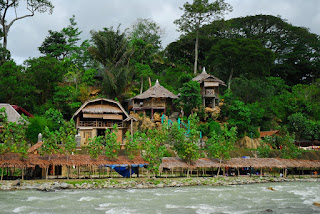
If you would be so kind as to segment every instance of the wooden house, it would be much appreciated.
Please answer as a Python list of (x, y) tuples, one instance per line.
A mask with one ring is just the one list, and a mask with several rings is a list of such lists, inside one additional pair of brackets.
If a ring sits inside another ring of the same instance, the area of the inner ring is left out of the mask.
[(219, 88), (221, 85), (226, 86), (226, 85), (223, 81), (212, 75), (206, 73), (205, 69), (203, 69), (203, 72), (191, 80), (196, 81), (200, 84), (202, 101), (204, 107), (216, 108), (214, 107), (219, 104)]
[(124, 135), (131, 123), (133, 118), (128, 115), (119, 102), (113, 100), (102, 98), (97, 98), (97, 99), (86, 101), (75, 113), (72, 118), (74, 119), (76, 126), (81, 138), (80, 145), (85, 147), (88, 143), (88, 139), (97, 136), (104, 136), (106, 129), (112, 129), (116, 123), (118, 127), (118, 142), (122, 143)]
[(145, 113), (150, 113), (152, 119), (155, 112), (164, 113), (166, 113), (166, 109), (168, 108), (172, 108), (172, 100), (178, 98), (178, 96), (174, 94), (162, 86), (160, 84), (158, 80), (157, 80), (154, 86), (150, 87), (147, 91), (130, 99), (130, 102), (128, 108), (130, 110), (137, 111), (141, 111)]

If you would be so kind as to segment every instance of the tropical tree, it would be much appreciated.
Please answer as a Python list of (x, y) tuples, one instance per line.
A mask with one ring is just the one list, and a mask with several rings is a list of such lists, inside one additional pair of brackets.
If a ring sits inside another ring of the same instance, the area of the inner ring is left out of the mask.
[(93, 45), (89, 47), (89, 51), (93, 58), (102, 65), (107, 72), (112, 67), (117, 67), (128, 64), (127, 63), (130, 55), (128, 51), (128, 41), (126, 37), (126, 33), (120, 31), (120, 25), (115, 31), (113, 27), (109, 28), (105, 28), (101, 31), (91, 31), (91, 34)]
[(118, 128), (116, 124), (115, 124), (112, 129), (107, 129), (105, 132), (105, 136), (104, 141), (105, 153), (106, 157), (114, 159), (117, 159), (117, 156), (120, 149), (120, 142), (117, 141), (118, 135), (117, 137), (118, 129)]
[[(5, 1), (0, 1), (0, 23), (2, 27), (3, 41), (3, 46), (6, 50), (7, 48), (7, 41), (8, 33), (13, 23), (21, 19), (34, 16), (36, 12), (43, 13), (48, 12), (51, 14), (54, 7), (50, 1), (48, 0), (27, 0), (25, 5), (22, 0), (7, 0)], [(27, 13), (23, 15), (18, 15), (17, 13), (17, 9), (21, 4), (22, 6)], [(10, 11), (15, 12), (15, 16), (11, 16), (9, 12)], [(14, 17), (9, 22), (8, 18), (10, 17)]]
[(197, 66), (198, 58), (199, 34), (199, 30), (204, 24), (208, 24), (214, 20), (218, 20), (222, 19), (225, 13), (232, 10), (232, 8), (229, 4), (224, 2), (224, 0), (216, 0), (210, 4), (208, 0), (194, 0), (192, 4), (188, 2), (183, 5), (183, 8), (179, 8), (184, 11), (184, 13), (181, 18), (174, 21), (179, 27), (179, 31), (187, 33), (195, 33), (195, 44), (194, 49), (195, 53), (194, 62), (194, 74), (197, 74), (198, 64)]
[(212, 133), (211, 138), (208, 139), (206, 143), (206, 147), (208, 152), (208, 156), (213, 158), (217, 158), (221, 161), (219, 166), (217, 175), (219, 175), (221, 166), (222, 160), (226, 160), (230, 158), (230, 151), (234, 148), (234, 144), (236, 140), (236, 133), (237, 135), (236, 127), (231, 127), (230, 129), (225, 125), (221, 130), (220, 134), (215, 133), (215, 132)]
[(142, 156), (145, 160), (149, 162), (148, 169), (155, 175), (158, 171), (159, 173), (159, 168), (162, 161), (162, 157), (164, 156), (166, 149), (166, 148), (164, 144), (165, 143), (160, 140), (158, 140), (159, 135), (160, 137), (159, 130), (155, 129), (152, 130), (148, 129), (147, 134), (143, 133), (139, 135), (137, 135), (139, 141), (141, 142)]
[(231, 89), (231, 83), (233, 78), (243, 76), (251, 78), (254, 77), (264, 77), (270, 74), (270, 71), (273, 65), (274, 59), (272, 51), (262, 46), (261, 41), (242, 38), (236, 38), (234, 39), (223, 39), (219, 40), (216, 44), (212, 46), (208, 54), (206, 61), (210, 68), (215, 68), (218, 76), (224, 79), (228, 79), (228, 89)]
[(200, 106), (202, 103), (200, 91), (200, 86), (198, 82), (194, 81), (190, 81), (185, 83), (184, 83), (182, 88), (180, 89), (180, 93), (181, 95), (178, 100), (178, 102), (181, 106), (182, 105), (184, 111), (188, 116), (193, 110), (194, 109), (200, 107)]
[(102, 155), (104, 151), (103, 136), (95, 136), (95, 137), (88, 139), (88, 145), (90, 157), (93, 159), (97, 159), (99, 155)]
[(128, 130), (125, 135), (126, 136), (126, 140), (125, 149), (127, 156), (128, 154), (129, 159), (133, 159), (138, 153), (141, 145), (140, 136), (141, 133), (139, 132), (134, 133), (134, 134), (132, 137), (131, 134)]

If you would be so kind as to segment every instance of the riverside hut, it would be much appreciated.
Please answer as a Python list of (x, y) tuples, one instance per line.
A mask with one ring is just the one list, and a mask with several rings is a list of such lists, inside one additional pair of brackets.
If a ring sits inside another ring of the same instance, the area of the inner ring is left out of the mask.
[(75, 120), (76, 127), (79, 132), (81, 138), (80, 145), (85, 147), (88, 143), (88, 139), (97, 136), (104, 136), (106, 129), (113, 129), (113, 126), (116, 124), (118, 128), (117, 137), (118, 142), (123, 143), (123, 136), (130, 126), (130, 122), (135, 118), (130, 117), (124, 109), (119, 102), (112, 100), (104, 98), (97, 98), (97, 99), (86, 101), (74, 114), (72, 118)]
[(219, 88), (222, 84), (222, 86), (226, 86), (226, 85), (223, 81), (212, 75), (206, 73), (205, 68), (204, 68), (202, 73), (192, 79), (193, 81), (197, 81), (200, 84), (202, 101), (203, 106), (206, 107), (215, 108), (216, 105), (218, 105), (219, 99)]
[(168, 108), (172, 108), (172, 100), (178, 98), (178, 96), (174, 94), (162, 86), (160, 84), (158, 80), (157, 79), (155, 85), (151, 87), (146, 91), (145, 92), (130, 99), (130, 101), (128, 109), (131, 109), (135, 111), (141, 111), (148, 114), (150, 113), (152, 119), (155, 112), (164, 113), (166, 113), (166, 109)]

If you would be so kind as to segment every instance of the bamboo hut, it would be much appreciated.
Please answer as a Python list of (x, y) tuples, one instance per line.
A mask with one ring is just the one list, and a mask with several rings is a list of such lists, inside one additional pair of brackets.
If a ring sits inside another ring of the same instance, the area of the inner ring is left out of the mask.
[(81, 138), (80, 145), (85, 147), (88, 143), (88, 139), (97, 136), (104, 136), (106, 129), (113, 129), (113, 126), (116, 124), (118, 128), (117, 138), (118, 142), (122, 143), (125, 132), (130, 128), (130, 124), (134, 118), (130, 117), (124, 109), (119, 102), (113, 100), (102, 98), (86, 101), (74, 114), (72, 118), (75, 120), (76, 127), (79, 132)]
[(172, 108), (173, 105), (172, 100), (178, 98), (178, 96), (174, 94), (162, 86), (160, 84), (158, 80), (157, 79), (155, 85), (151, 87), (146, 91), (145, 92), (130, 99), (130, 103), (129, 104), (128, 109), (132, 109), (134, 111), (143, 112), (151, 115), (151, 119), (153, 119), (153, 116), (155, 112), (164, 113), (166, 113), (167, 108)]
[(216, 104), (217, 106), (219, 102), (219, 86), (226, 86), (226, 85), (223, 81), (212, 75), (206, 73), (205, 68), (204, 68), (202, 73), (192, 79), (193, 81), (197, 81), (200, 84), (202, 101), (203, 106), (206, 107), (215, 108)]

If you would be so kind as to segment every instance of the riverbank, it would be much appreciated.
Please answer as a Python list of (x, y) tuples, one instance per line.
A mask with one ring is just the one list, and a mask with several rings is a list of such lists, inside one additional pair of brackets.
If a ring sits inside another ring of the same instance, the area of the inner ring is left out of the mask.
[(259, 183), (284, 182), (320, 182), (320, 178), (318, 176), (317, 178), (309, 176), (299, 177), (290, 177), (286, 178), (280, 177), (264, 177), (254, 176), (252, 177), (244, 176), (238, 177), (203, 177), (181, 178), (156, 178), (152, 179), (144, 178), (119, 178), (115, 179), (111, 178), (107, 179), (74, 180), (35, 180), (13, 181), (4, 181), (0, 182), (0, 190), (4, 190), (8, 191), (13, 190), (27, 190), (52, 191), (64, 189), (102, 189), (104, 188), (117, 189), (138, 188), (136, 189), (151, 188), (176, 187), (205, 185), (214, 186), (241, 185)]

